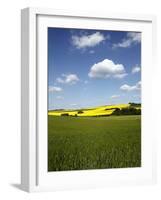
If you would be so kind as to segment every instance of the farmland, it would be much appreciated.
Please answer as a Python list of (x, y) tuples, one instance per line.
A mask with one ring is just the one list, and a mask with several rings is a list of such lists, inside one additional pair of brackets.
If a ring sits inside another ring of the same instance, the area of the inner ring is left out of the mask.
[[(75, 117), (69, 116), (60, 116), (63, 111), (49, 111), (48, 118), (48, 171), (62, 171), (71, 170), (94, 169), (116, 168), (137, 167), (141, 167), (141, 116), (139, 115), (120, 116), (92, 117), (92, 112), (98, 109), (105, 111), (105, 107), (99, 107), (93, 110), (87, 109), (88, 113), (88, 117), (84, 109), (84, 116), (80, 117), (80, 116)], [(107, 111), (111, 111), (109, 107)], [(79, 112), (77, 111), (70, 111), (73, 112)], [(57, 116), (54, 114), (57, 112)]]
[(136, 106), (132, 106), (129, 104), (118, 104), (116, 105), (107, 105), (95, 107), (79, 109), (75, 109), (74, 111), (74, 109), (62, 110), (52, 110), (48, 112), (48, 115), (53, 116), (60, 116), (64, 115), (73, 116), (85, 117), (102, 116), (108, 116), (112, 114), (116, 109), (127, 109), (131, 107), (135, 108), (136, 109), (140, 109), (140, 107)]

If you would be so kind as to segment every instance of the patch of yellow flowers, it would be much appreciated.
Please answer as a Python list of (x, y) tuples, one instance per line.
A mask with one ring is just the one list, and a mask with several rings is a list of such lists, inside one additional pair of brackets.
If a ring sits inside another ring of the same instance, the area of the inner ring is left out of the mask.
[[(89, 117), (96, 116), (111, 115), (116, 108), (123, 109), (121, 108), (126, 108), (130, 106), (129, 104), (119, 104), (115, 105), (110, 105), (102, 106), (91, 108), (81, 109), (79, 110), (62, 110), (48, 111), (48, 115), (55, 116), (61, 116), (63, 114), (68, 114), (70, 116), (80, 116)], [(81, 113), (79, 113), (80, 110), (83, 112)]]

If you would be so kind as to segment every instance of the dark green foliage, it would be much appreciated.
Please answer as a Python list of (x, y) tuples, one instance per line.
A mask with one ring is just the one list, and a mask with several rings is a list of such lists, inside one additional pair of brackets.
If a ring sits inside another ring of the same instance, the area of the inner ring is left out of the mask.
[(130, 108), (121, 108), (123, 109), (116, 108), (114, 112), (113, 111), (112, 115), (141, 115), (141, 109), (137, 109), (133, 107), (128, 107)]
[(115, 108), (107, 108), (104, 110), (113, 110)]
[(69, 116), (69, 114), (67, 113), (62, 113), (61, 116)]
[(79, 109), (78, 114), (80, 114), (84, 113), (81, 109), (80, 111)]
[(141, 107), (141, 103), (135, 103), (129, 102), (130, 106), (137, 107)]
[(141, 123), (140, 116), (134, 116), (116, 116), (93, 118), (95, 117), (59, 117), (49, 116), (48, 119), (48, 171), (60, 171), (71, 170), (94, 169), (116, 168), (135, 167), (141, 167)]
[(96, 115), (91, 117), (107, 117), (111, 115), (108, 114), (104, 115), (106, 114), (102, 115)]
[(63, 111), (65, 109), (53, 109), (55, 110), (50, 110), (51, 112), (54, 111)]

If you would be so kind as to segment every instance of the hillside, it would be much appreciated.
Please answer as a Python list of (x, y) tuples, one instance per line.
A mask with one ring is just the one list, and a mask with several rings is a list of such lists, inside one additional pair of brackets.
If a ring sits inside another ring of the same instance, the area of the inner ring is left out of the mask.
[[(109, 116), (113, 114), (120, 115), (125, 115), (136, 114), (141, 112), (141, 104), (138, 104), (130, 103), (128, 104), (123, 104), (111, 105), (107, 105), (90, 108), (79, 109), (63, 110), (56, 110), (48, 111), (48, 115), (55, 116), (73, 116), (86, 117)], [(139, 112), (134, 112), (138, 110)]]

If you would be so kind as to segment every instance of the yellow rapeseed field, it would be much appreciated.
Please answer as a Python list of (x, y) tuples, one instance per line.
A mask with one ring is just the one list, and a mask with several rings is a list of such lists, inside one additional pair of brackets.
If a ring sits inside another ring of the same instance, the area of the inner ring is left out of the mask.
[[(61, 116), (63, 114), (68, 114), (70, 116), (78, 116), (87, 117), (96, 116), (111, 115), (116, 108), (123, 109), (121, 108), (126, 108), (130, 106), (129, 104), (119, 104), (115, 105), (108, 105), (102, 106), (91, 108), (87, 108), (75, 110), (60, 110), (48, 111), (48, 115), (55, 116)], [(78, 113), (81, 111), (82, 111), (82, 113)]]

